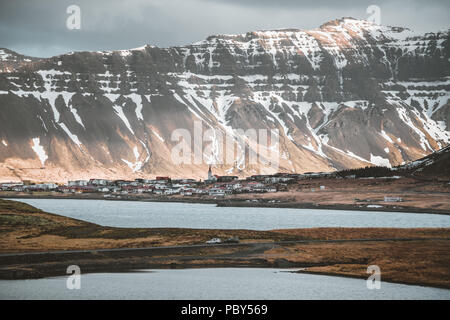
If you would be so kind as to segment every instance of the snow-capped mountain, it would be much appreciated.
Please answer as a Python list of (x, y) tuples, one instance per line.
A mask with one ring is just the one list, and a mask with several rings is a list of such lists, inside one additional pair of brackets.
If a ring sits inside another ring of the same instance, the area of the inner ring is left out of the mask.
[[(208, 163), (215, 163), (215, 151), (224, 141), (215, 140), (215, 132), (229, 133), (237, 139), (241, 133), (238, 129), (279, 129), (279, 143), (280, 171), (296, 172), (333, 170), (370, 165), (395, 166), (420, 158), (450, 144), (450, 109), (449, 105), (450, 73), (450, 52), (449, 31), (418, 35), (405, 28), (381, 26), (351, 18), (343, 18), (309, 31), (290, 29), (251, 32), (237, 35), (216, 35), (190, 45), (166, 48), (149, 46), (128, 50), (92, 52), (75, 52), (45, 59), (26, 57), (6, 49), (0, 49), (0, 178), (5, 181), (20, 178), (64, 181), (68, 179), (95, 177), (125, 178), (161, 175), (205, 177)], [(171, 139), (172, 130), (183, 127), (193, 134), (195, 121), (201, 121), (205, 129), (212, 129), (212, 153), (205, 154), (206, 162), (189, 165), (174, 165), (171, 160), (171, 150), (178, 142)], [(237, 156), (231, 164), (216, 164), (214, 170), (219, 174), (247, 175), (272, 172), (269, 166), (249, 164), (246, 158)], [(258, 142), (247, 138), (248, 148), (259, 150)]]

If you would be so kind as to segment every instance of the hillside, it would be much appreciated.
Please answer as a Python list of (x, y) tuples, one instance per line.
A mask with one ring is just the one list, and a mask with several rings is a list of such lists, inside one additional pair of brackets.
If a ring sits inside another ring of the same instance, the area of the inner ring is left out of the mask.
[(398, 166), (391, 168), (375, 166), (373, 167), (367, 167), (355, 169), (344, 170), (337, 173), (339, 176), (343, 177), (351, 175), (356, 175), (356, 177), (379, 177), (402, 176), (408, 176), (430, 178), (434, 178), (440, 180), (450, 180), (450, 146), (446, 147), (420, 159), (411, 162), (407, 164)]
[[(289, 29), (251, 32), (235, 35), (216, 35), (189, 45), (165, 48), (148, 45), (137, 49), (93, 52), (73, 52), (49, 58), (26, 57), (6, 49), (0, 49), (0, 181), (23, 179), (65, 181), (70, 179), (152, 177), (159, 175), (205, 178), (208, 164), (213, 163), (216, 174), (232, 174), (241, 176), (278, 171), (292, 172), (329, 171), (376, 165), (394, 167), (423, 157), (448, 145), (450, 140), (450, 108), (448, 103), (450, 83), (450, 53), (449, 32), (417, 34), (405, 28), (382, 26), (351, 18), (341, 18), (324, 24), (313, 30)], [(243, 140), (247, 149), (260, 153), (265, 150), (260, 140), (246, 136), (238, 129), (279, 130), (279, 143), (271, 148), (279, 160), (279, 169), (263, 163), (252, 164), (236, 143)], [(193, 139), (195, 122), (201, 122), (205, 142), (203, 146), (191, 145), (193, 152), (200, 149), (201, 161), (178, 165), (172, 159), (171, 154), (178, 141), (171, 141), (174, 129), (186, 129)], [(219, 138), (220, 134), (231, 134), (233, 143), (229, 146)]]

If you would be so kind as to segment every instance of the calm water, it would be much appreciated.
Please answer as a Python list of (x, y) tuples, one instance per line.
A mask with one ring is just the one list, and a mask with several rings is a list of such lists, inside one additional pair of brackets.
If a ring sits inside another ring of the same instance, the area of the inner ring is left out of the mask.
[(45, 211), (87, 221), (106, 226), (123, 227), (168, 227), (191, 228), (272, 230), (270, 229), (327, 227), (388, 227), (405, 228), (428, 227), (450, 227), (450, 216), (443, 215), (363, 211), (328, 210), (310, 209), (216, 207), (211, 204), (203, 204), (152, 202), (122, 201), (91, 200), (53, 199), (14, 199), (30, 204)]
[(218, 269), (155, 270), (151, 272), (86, 274), (81, 276), (81, 290), (67, 290), (66, 285), (67, 277), (62, 277), (33, 280), (16, 280), (0, 281), (0, 299), (272, 299), (276, 300), (299, 299), (450, 299), (450, 290), (396, 284), (381, 282), (381, 290), (368, 290), (364, 279), (358, 279), (302, 274), (297, 274), (275, 269), (224, 268)]

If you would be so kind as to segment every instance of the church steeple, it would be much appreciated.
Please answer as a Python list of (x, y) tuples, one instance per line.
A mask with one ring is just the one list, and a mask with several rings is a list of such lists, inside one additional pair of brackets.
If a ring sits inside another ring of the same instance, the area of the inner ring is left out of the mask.
[(213, 178), (211, 167), (211, 165), (209, 165), (208, 176), (208, 180), (212, 180)]

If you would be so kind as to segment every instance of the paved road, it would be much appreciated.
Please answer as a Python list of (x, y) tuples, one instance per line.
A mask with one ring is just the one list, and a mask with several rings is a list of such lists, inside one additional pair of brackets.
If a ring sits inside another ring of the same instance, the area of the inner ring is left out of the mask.
[(103, 249), (77, 250), (61, 250), (38, 252), (31, 252), (9, 253), (0, 254), (0, 258), (5, 257), (33, 256), (42, 255), (68, 254), (91, 253), (99, 253), (130, 252), (161, 250), (169, 250), (190, 249), (222, 247), (234, 247), (280, 245), (318, 243), (334, 243), (357, 242), (375, 242), (398, 241), (409, 241), (450, 240), (450, 238), (376, 238), (372, 239), (347, 239), (325, 240), (295, 240), (289, 241), (267, 242), (224, 244), (199, 244), (191, 245), (169, 246), (148, 247), (136, 248), (125, 248)]

